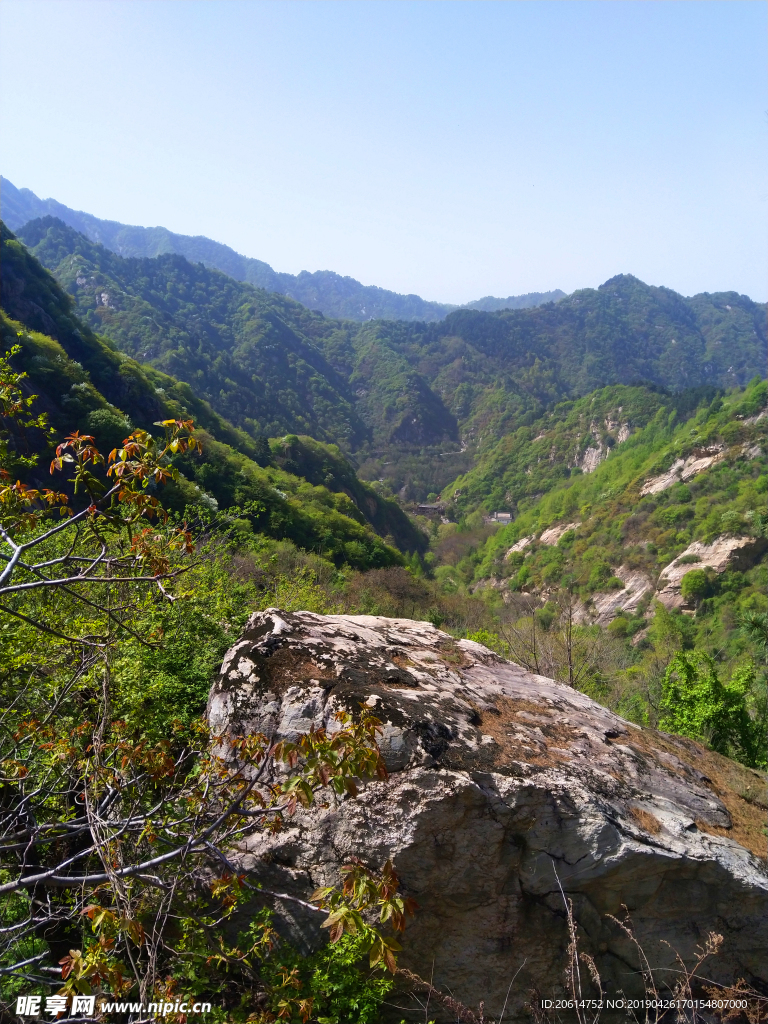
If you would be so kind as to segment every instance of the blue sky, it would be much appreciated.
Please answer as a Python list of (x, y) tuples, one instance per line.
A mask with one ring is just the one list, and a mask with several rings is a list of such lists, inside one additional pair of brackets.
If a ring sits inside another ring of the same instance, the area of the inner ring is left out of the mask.
[(686, 293), (733, 289), (764, 301), (768, 295), (766, 34), (768, 7), (758, 0), (465, 2), (182, 0), (88, 0), (4, 0), (0, 6), (0, 171), (16, 185), (106, 218), (209, 236), (285, 271), (331, 269), (371, 284), (451, 302), (538, 290), (593, 286), (624, 271)]

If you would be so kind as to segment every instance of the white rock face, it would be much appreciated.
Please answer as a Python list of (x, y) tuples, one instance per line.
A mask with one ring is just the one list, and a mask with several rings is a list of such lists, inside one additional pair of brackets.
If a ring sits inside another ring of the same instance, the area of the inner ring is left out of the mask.
[(620, 566), (614, 570), (614, 574), (624, 583), (624, 589), (596, 594), (591, 606), (591, 612), (583, 616), (584, 621), (590, 621), (602, 625), (606, 625), (621, 612), (634, 613), (643, 597), (654, 589), (653, 583), (649, 577), (640, 571), (630, 569), (624, 566)]
[(505, 556), (506, 559), (513, 553), (522, 551), (534, 541), (534, 535), (529, 535), (521, 538), (514, 544), (508, 550)]
[[(692, 570), (708, 568), (719, 574), (731, 567), (735, 567), (743, 562), (749, 564), (757, 554), (765, 548), (765, 544), (754, 538), (723, 535), (708, 546), (696, 540), (680, 555), (662, 570), (658, 581), (656, 598), (668, 608), (681, 607), (684, 602), (680, 590), (682, 578)], [(683, 560), (692, 556), (698, 560), (690, 563)]]
[(606, 455), (606, 451), (601, 444), (596, 447), (591, 447), (586, 450), (581, 461), (581, 467), (584, 473), (592, 473), (604, 459)]
[[(391, 776), (364, 784), (359, 797), (298, 812), (281, 834), (252, 834), (230, 857), (270, 888), (305, 898), (317, 885), (338, 883), (338, 867), (353, 855), (376, 867), (391, 856), (406, 891), (420, 907), (405, 935), (401, 962), (472, 1006), (485, 999), (486, 1013), (499, 1015), (512, 977), (525, 961), (513, 987), (505, 1020), (524, 1019), (523, 1004), (534, 985), (544, 994), (562, 992), (566, 930), (557, 877), (573, 902), (585, 950), (596, 957), (607, 992), (639, 993), (633, 948), (607, 914), (620, 915), (622, 903), (630, 906), (636, 931), (654, 966), (673, 966), (666, 940), (688, 957), (710, 929), (725, 935), (724, 954), (708, 968), (709, 977), (768, 985), (768, 885), (763, 834), (765, 778), (689, 741), (634, 727), (580, 693), (503, 660), (475, 642), (454, 639), (427, 623), (365, 616), (323, 616), (305, 612), (285, 614), (273, 609), (252, 615), (241, 641), (230, 651), (210, 696), (208, 714), (214, 732), (235, 735), (258, 731), (290, 735), (312, 723), (328, 726), (339, 706), (353, 710), (366, 701), (385, 724), (380, 746)], [(300, 945), (317, 941), (317, 916), (286, 901), (281, 904), (282, 925)]]
[(539, 538), (540, 543), (547, 545), (553, 546), (557, 544), (562, 536), (568, 531), (577, 529), (580, 523), (570, 522), (572, 523), (558, 524), (543, 531)]
[(656, 477), (650, 478), (641, 489), (641, 496), (658, 493), (679, 482), (687, 480), (709, 468), (709, 467), (725, 458), (726, 452), (723, 445), (708, 447), (685, 458), (676, 460), (667, 472)]

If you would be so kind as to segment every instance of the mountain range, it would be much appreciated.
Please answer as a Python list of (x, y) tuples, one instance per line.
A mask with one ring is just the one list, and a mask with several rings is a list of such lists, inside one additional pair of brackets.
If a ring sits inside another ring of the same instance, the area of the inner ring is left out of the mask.
[[(402, 563), (402, 552), (425, 550), (426, 539), (394, 501), (362, 482), (336, 445), (325, 445), (310, 437), (288, 435), (270, 444), (266, 436), (253, 437), (236, 428), (184, 383), (147, 365), (141, 366), (83, 323), (74, 310), (72, 300), (45, 269), (1, 223), (0, 345), (12, 354), (13, 367), (27, 375), (24, 387), (35, 395), (35, 411), (45, 413), (58, 439), (74, 430), (94, 435), (105, 451), (116, 445), (135, 427), (150, 430), (159, 419), (193, 419), (204, 448), (201, 458), (183, 458), (181, 482), (169, 484), (164, 493), (165, 506), (182, 514), (185, 506), (236, 509), (243, 526), (278, 539), (288, 539), (335, 562), (363, 569)], [(22, 455), (31, 451), (41, 457), (40, 470), (31, 470), (34, 485), (51, 486), (45, 467), (50, 454), (44, 437), (3, 431), (0, 436)]]
[[(40, 199), (28, 188), (17, 189), (6, 177), (0, 183), (3, 221), (14, 232), (31, 220), (47, 216), (55, 216), (91, 240), (124, 257), (152, 257), (173, 253), (221, 271), (236, 280), (287, 296), (328, 316), (361, 321), (380, 319), (420, 320), (427, 322), (439, 320), (459, 306), (427, 301), (414, 294), (403, 295), (374, 286), (366, 286), (348, 276), (342, 276), (331, 271), (303, 272), (297, 275), (276, 272), (266, 262), (240, 255), (228, 246), (202, 236), (189, 236), (177, 234), (163, 227), (129, 226), (74, 210), (52, 199)], [(489, 296), (469, 303), (464, 307), (491, 311), (506, 308), (527, 308), (563, 298), (566, 294), (559, 289), (547, 292), (497, 298)]]
[(527, 309), (490, 312), (461, 309), (434, 323), (380, 320), (364, 323), (329, 318), (287, 297), (250, 285), (177, 255), (122, 257), (51, 216), (27, 223), (17, 235), (73, 298), (78, 316), (97, 334), (106, 335), (122, 352), (185, 383), (216, 412), (252, 437), (302, 433), (338, 445), (358, 462), (363, 477), (382, 481), (404, 497), (422, 499), (472, 467), (475, 457), (558, 402), (576, 399), (604, 386), (643, 382), (676, 391), (703, 386), (729, 389), (764, 373), (767, 348), (765, 306), (732, 292), (683, 297), (668, 289), (649, 286), (629, 275), (618, 275), (596, 289), (584, 289), (558, 302)]
[[(675, 610), (674, 643), (716, 649), (734, 666), (747, 648), (738, 623), (765, 612), (765, 554), (766, 306), (732, 292), (685, 297), (625, 274), (542, 307), (491, 312), (460, 308), (435, 323), (380, 320), (365, 323), (323, 316), (288, 297), (235, 279), (178, 254), (124, 258), (51, 215), (25, 223), (16, 237), (3, 225), (1, 338), (6, 347), (21, 346), (13, 358), (59, 435), (73, 429), (95, 434), (106, 448), (119, 442), (129, 429), (170, 417), (195, 419), (204, 456), (181, 459), (182, 480), (168, 487), (165, 500), (172, 510), (221, 508), (246, 535), (287, 541), (342, 566), (366, 570), (407, 564), (432, 575), (438, 617), (471, 594), (537, 611), (543, 630), (559, 614), (557, 600), (571, 592), (580, 621), (606, 626), (623, 641), (628, 665), (642, 652), (650, 614), (661, 605)], [(648, 712), (633, 682), (612, 670), (613, 702), (638, 721)], [(601, 700), (607, 677), (596, 674), (589, 684)], [(408, 501), (426, 501), (432, 508), (419, 510)]]

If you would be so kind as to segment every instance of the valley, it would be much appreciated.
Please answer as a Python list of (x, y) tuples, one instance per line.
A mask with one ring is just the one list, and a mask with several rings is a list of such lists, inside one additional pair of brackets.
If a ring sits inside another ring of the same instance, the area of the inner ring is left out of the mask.
[[(486, 958), (459, 972), (449, 947), (467, 933), (462, 911), (446, 916), (439, 864), (420, 874), (434, 843), (412, 821), (440, 822), (461, 840), (450, 863), (466, 865), (470, 903), (491, 878), (496, 928), (529, 897), (507, 898), (518, 873), (487, 839), (488, 872), (473, 875), (476, 836), (502, 805), (516, 858), (538, 872), (531, 836), (551, 862), (561, 840), (549, 827), (553, 789), (564, 821), (575, 801), (604, 816), (606, 770), (625, 895), (637, 884), (636, 848), (649, 872), (691, 854), (719, 866), (722, 886), (759, 893), (766, 738), (766, 626), (768, 602), (766, 307), (731, 292), (684, 297), (624, 274), (555, 302), (518, 309), (456, 309), (435, 320), (337, 319), (178, 254), (121, 256), (50, 214), (2, 233), (2, 407), (0, 512), (4, 543), (45, 544), (42, 563), (4, 561), (24, 581), (3, 593), (0, 649), (15, 746), (39, 734), (66, 775), (75, 746), (13, 707), (19, 692), (31, 708), (67, 700), (62, 719), (75, 738), (83, 716), (97, 714), (105, 681), (126, 790), (149, 807), (164, 784), (175, 815), (159, 842), (170, 849), (190, 802), (218, 829), (217, 785), (244, 785), (223, 761), (177, 770), (199, 735), (221, 728), (248, 771), (277, 757), (260, 746), (280, 715), (305, 758), (287, 782), (289, 819), (301, 805), (301, 828), (266, 825), (267, 789), (243, 817), (227, 815), (220, 839), (246, 878), (257, 842), (280, 900), (307, 902), (317, 863), (358, 856), (405, 820), (414, 837), (396, 847), (406, 883), (424, 905), (402, 959), (424, 972), (424, 950), (434, 951), (441, 979), (477, 1002), (487, 987), (474, 978)], [(251, 1020), (242, 1001), (254, 984), (245, 960), (270, 941), (271, 920), (228, 873), (214, 885), (221, 920), (237, 906), (252, 932), (214, 962), (206, 950), (213, 925), (202, 914), (183, 920), (180, 935), (205, 973), (173, 980), (197, 993), (217, 992), (227, 1020)], [(317, 1006), (369, 1006), (372, 1022), (395, 981), (359, 970), (381, 939), (373, 928), (312, 952), (303, 947), (313, 927), (287, 914), (277, 949), (302, 973), (301, 992), (332, 974), (351, 988), (332, 1005), (318, 988)], [(547, 917), (529, 984), (551, 984), (561, 954), (546, 955), (563, 923)], [(331, 782), (351, 827), (329, 845), (324, 831), (340, 812), (313, 800)], [(278, 971), (258, 981), (273, 1003), (301, 1019)], [(325, 734), (337, 698), (380, 713), (384, 731), (339, 712)], [(579, 863), (588, 855), (589, 829), (581, 817), (570, 840)], [(156, 911), (169, 874), (142, 889), (142, 905)], [(658, 912), (647, 906), (637, 920), (647, 942), (659, 932)], [(735, 929), (723, 973), (749, 956)], [(33, 746), (16, 761), (34, 777), (45, 763)], [(199, 900), (198, 877), (182, 871), (185, 900)], [(366, 892), (389, 892), (392, 877), (369, 874)], [(458, 791), (476, 809), (458, 824), (454, 802)], [(573, 876), (582, 903), (610, 910)], [(130, 848), (149, 858), (145, 831), (134, 831)], [(641, 765), (642, 802), (625, 781)], [(39, 956), (65, 941), (51, 926)], [(376, 800), (376, 828), (362, 822), (371, 800)], [(675, 905), (684, 917), (691, 898), (684, 886)], [(376, 777), (359, 801), (355, 779)], [(599, 957), (616, 943), (605, 928)], [(285, 747), (289, 776), (299, 756)], [(724, 857), (723, 835), (739, 855)], [(494, 795), (481, 780), (502, 779)], [(121, 466), (129, 483), (112, 487)], [(714, 914), (713, 895), (698, 917)], [(428, 930), (439, 919), (441, 942)]]

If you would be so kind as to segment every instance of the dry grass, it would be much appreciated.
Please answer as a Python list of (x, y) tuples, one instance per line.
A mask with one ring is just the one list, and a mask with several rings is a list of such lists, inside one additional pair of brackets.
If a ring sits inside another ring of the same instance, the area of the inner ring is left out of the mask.
[(662, 827), (661, 822), (650, 812), (642, 808), (631, 806), (630, 811), (631, 815), (644, 830), (649, 833), (655, 835), (661, 831)]
[[(554, 767), (572, 761), (566, 747), (580, 736), (579, 730), (562, 722), (555, 713), (541, 703), (520, 699), (498, 696), (494, 702), (496, 713), (482, 713), (481, 726), (483, 732), (493, 737), (498, 745), (497, 763), (502, 766), (518, 760), (540, 767)], [(544, 740), (536, 746), (525, 744), (515, 734), (515, 729), (526, 729), (526, 737), (533, 744), (536, 738), (531, 732), (532, 725), (541, 730)]]
[[(722, 801), (731, 817), (731, 828), (722, 828), (697, 820), (697, 827), (704, 832), (733, 839), (756, 856), (764, 859), (768, 859), (768, 838), (765, 833), (766, 813), (766, 773), (759, 772), (712, 751), (692, 740), (682, 737), (664, 736), (652, 730), (633, 730), (628, 744), (642, 754), (652, 756), (658, 751), (663, 751), (674, 755), (687, 765), (696, 778)], [(666, 770), (673, 770), (665, 763)]]

